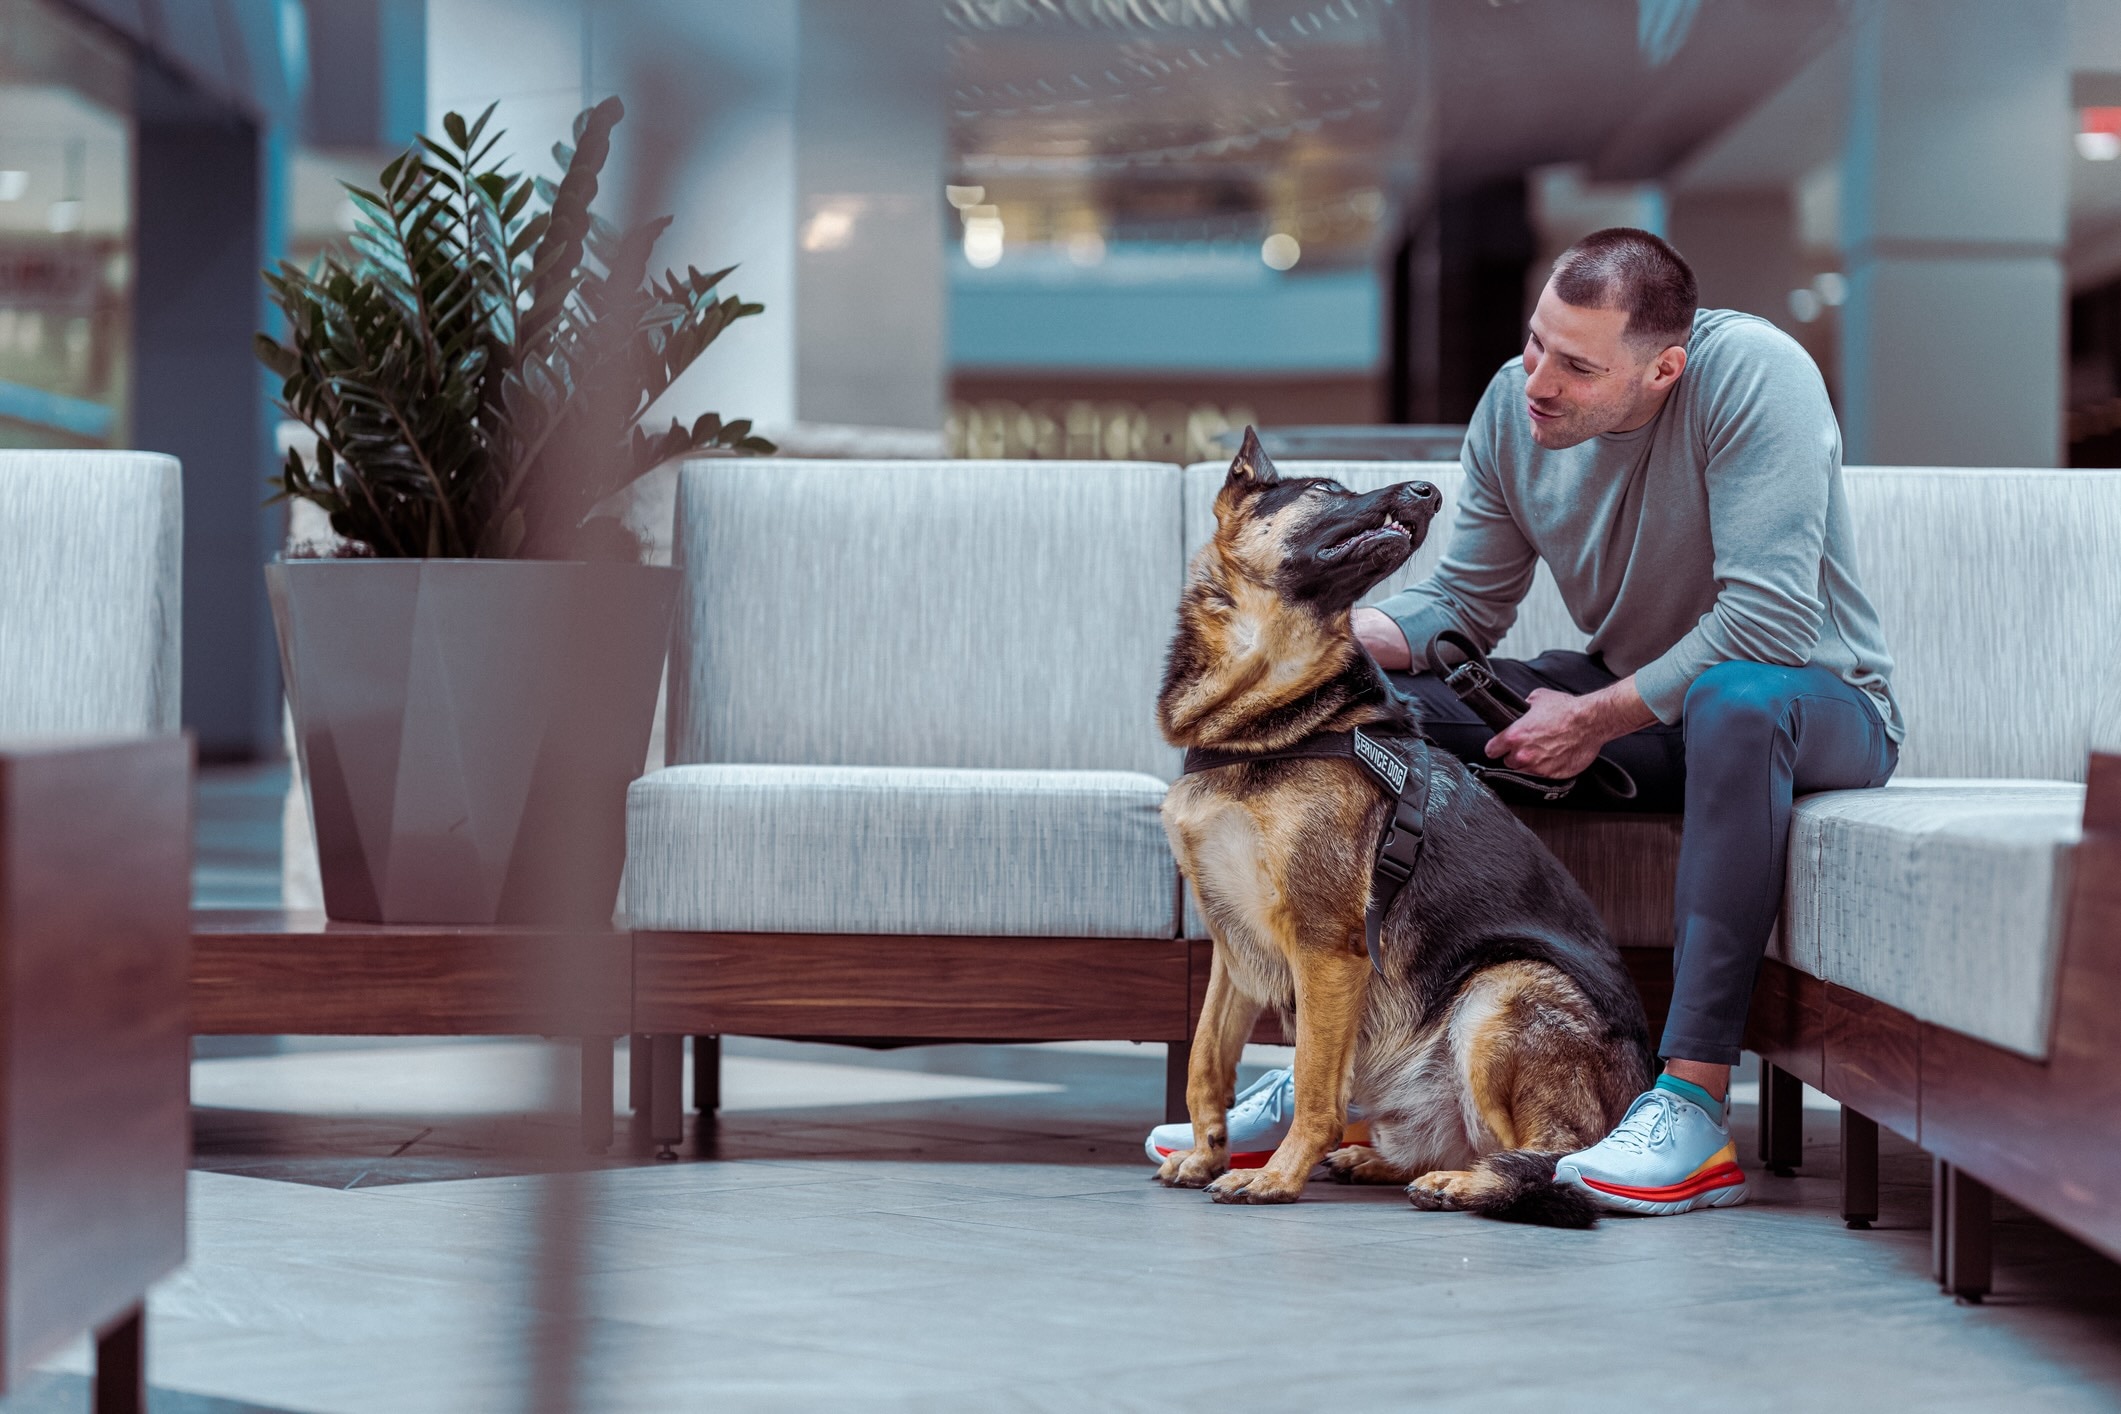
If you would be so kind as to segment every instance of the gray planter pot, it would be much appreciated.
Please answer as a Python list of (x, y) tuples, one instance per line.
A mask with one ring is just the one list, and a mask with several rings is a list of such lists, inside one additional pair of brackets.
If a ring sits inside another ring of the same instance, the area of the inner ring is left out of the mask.
[(643, 769), (675, 600), (675, 570), (624, 564), (465, 560), (317, 560), (276, 563), (265, 569), (300, 756), (309, 787), (326, 910), (333, 919), (385, 923), (567, 923), (603, 926), (613, 914), (624, 859), (626, 787)]

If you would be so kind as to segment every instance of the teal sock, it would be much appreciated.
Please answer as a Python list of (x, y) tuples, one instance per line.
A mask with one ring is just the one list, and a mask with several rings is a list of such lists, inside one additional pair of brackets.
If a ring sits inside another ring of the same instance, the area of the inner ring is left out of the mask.
[(1693, 1103), (1707, 1113), (1720, 1127), (1725, 1121), (1725, 1106), (1701, 1086), (1669, 1074), (1661, 1074), (1653, 1087), (1677, 1095)]

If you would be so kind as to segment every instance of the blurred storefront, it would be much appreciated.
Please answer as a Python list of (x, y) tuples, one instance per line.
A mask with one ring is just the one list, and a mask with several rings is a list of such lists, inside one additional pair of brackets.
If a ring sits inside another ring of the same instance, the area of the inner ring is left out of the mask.
[(130, 438), (133, 78), (130, 54), (98, 27), (40, 0), (0, 0), (0, 447), (125, 446)]

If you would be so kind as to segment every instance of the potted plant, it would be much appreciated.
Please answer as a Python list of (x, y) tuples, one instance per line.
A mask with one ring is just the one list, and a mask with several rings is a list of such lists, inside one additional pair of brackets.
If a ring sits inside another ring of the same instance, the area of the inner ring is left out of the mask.
[(313, 460), (291, 453), (276, 479), (279, 494), (321, 506), (344, 548), (328, 558), (283, 559), (266, 570), (301, 760), (308, 780), (327, 911), (333, 918), (386, 923), (606, 923), (613, 909), (624, 855), (624, 792), (645, 758), (676, 589), (674, 571), (642, 564), (642, 547), (607, 503), (644, 473), (682, 454), (772, 452), (746, 423), (708, 415), (655, 432), (640, 425), (648, 408), (730, 323), (762, 309), (719, 291), (728, 271), (648, 274), (651, 251), (669, 218), (622, 230), (590, 212), (622, 104), (614, 97), (584, 112), (555, 154), (564, 173), (557, 185), (502, 171), (488, 111), (470, 124), (457, 114), (383, 169), (375, 190), (348, 189), (359, 216), (350, 255), (264, 275), (289, 333), (257, 338), (258, 357), (281, 379), (283, 407), (317, 436)]

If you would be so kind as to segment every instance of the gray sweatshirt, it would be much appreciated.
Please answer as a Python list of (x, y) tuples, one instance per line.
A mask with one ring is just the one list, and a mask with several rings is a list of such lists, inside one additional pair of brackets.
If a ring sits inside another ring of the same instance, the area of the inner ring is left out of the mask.
[(1489, 650), (1508, 630), (1541, 558), (1549, 564), (1572, 620), (1590, 636), (1589, 648), (1616, 677), (1634, 674), (1642, 698), (1662, 723), (1679, 723), (1688, 687), (1705, 668), (1727, 660), (1825, 667), (1869, 696), (1896, 743), (1906, 730), (1887, 682), (1893, 665), (1876, 614), (1858, 581), (1836, 419), (1817, 368), (1797, 343), (1763, 319), (1731, 311), (1702, 309), (1695, 317), (1687, 366), (1658, 415), (1640, 430), (1602, 435), (1558, 452), (1534, 443), (1524, 407), (1525, 369), (1515, 358), (1495, 375), (1475, 412), (1462, 453), (1465, 481), (1447, 554), (1433, 575), (1379, 606), (1402, 627), (1420, 669), (1428, 641), (1442, 628), (1458, 628)]

